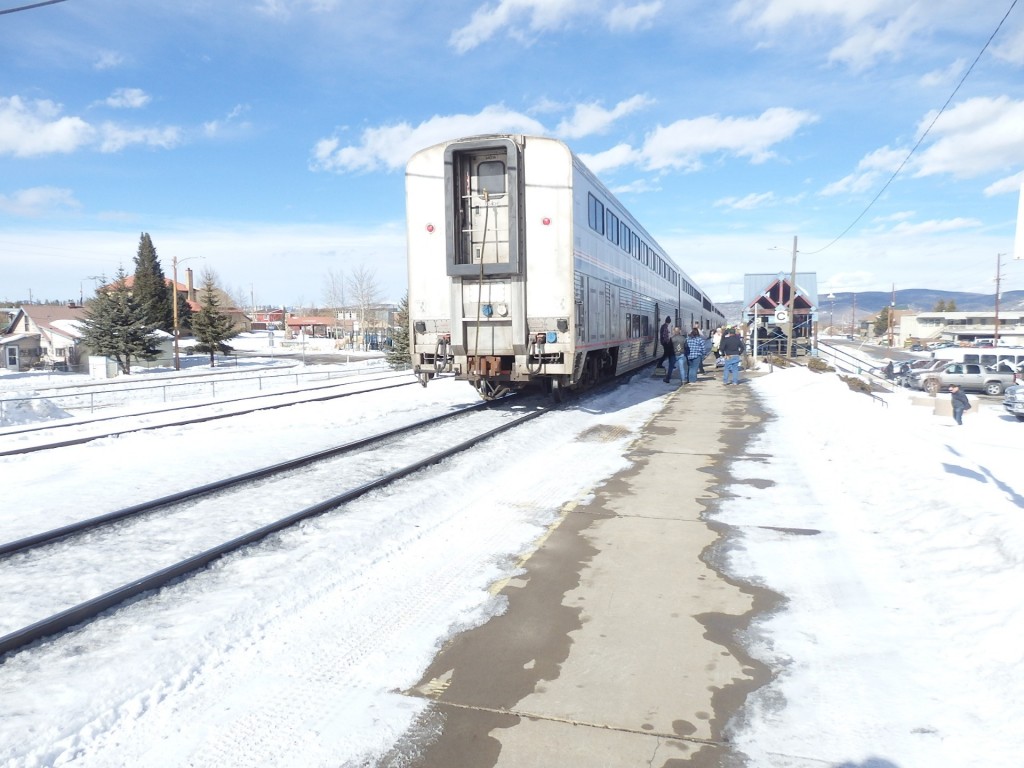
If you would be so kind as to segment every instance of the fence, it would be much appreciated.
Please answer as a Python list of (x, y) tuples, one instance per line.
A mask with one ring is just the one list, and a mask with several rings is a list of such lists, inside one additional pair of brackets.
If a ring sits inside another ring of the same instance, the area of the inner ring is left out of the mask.
[[(75, 385), (64, 387), (39, 388), (40, 393), (32, 396), (0, 399), (0, 422), (4, 421), (6, 414), (14, 409), (30, 408), (33, 403), (50, 403), (64, 411), (76, 414), (93, 413), (98, 410), (132, 405), (180, 402), (190, 400), (213, 400), (230, 396), (243, 396), (258, 392), (280, 390), (286, 387), (340, 379), (366, 373), (365, 369), (359, 371), (337, 371), (257, 372), (240, 375), (234, 370), (230, 378), (222, 376), (206, 379), (196, 375), (170, 382), (155, 384), (127, 382), (111, 388), (109, 383)], [(62, 393), (60, 389), (73, 389), (73, 392)]]

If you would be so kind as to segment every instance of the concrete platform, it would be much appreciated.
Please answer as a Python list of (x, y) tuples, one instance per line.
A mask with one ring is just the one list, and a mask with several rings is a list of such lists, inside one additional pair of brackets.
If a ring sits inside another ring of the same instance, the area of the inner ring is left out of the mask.
[(454, 639), (437, 657), (420, 683), (407, 694), (432, 699), (431, 712), (385, 764), (423, 768), (565, 768), (569, 766), (729, 766), (743, 763), (727, 743), (724, 725), (750, 691), (766, 682), (770, 672), (747, 658), (732, 640), (756, 612), (773, 607), (774, 595), (730, 582), (714, 569), (714, 554), (729, 531), (702, 522), (702, 512), (717, 500), (730, 457), (743, 454), (743, 445), (764, 418), (745, 385), (724, 385), (710, 374), (697, 383), (678, 388), (630, 451), (633, 465), (597, 490), (593, 502), (568, 509), (524, 566), (524, 576), (499, 588), (510, 602), (507, 613)]

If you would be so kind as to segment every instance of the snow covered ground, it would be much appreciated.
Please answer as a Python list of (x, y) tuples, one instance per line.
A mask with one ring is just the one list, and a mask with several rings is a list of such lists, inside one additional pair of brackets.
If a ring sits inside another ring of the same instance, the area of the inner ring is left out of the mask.
[[(515, 572), (516, 562), (567, 504), (626, 466), (629, 444), (668, 396), (660, 382), (640, 375), (588, 407), (552, 415), (394, 490), (365, 498), (342, 514), (320, 517), (62, 639), (7, 659), (0, 668), (0, 764), (10, 766), (218, 765), (363, 766), (388, 749), (425, 704), (396, 693), (415, 682), (444, 639), (503, 610), (487, 587)], [(887, 407), (851, 391), (833, 375), (777, 369), (748, 385), (774, 416), (731, 467), (734, 480), (715, 517), (737, 529), (724, 564), (733, 576), (771, 588), (786, 597), (780, 610), (755, 622), (746, 640), (753, 655), (780, 670), (775, 682), (754, 694), (734, 725), (733, 742), (756, 766), (909, 768), (962, 765), (1018, 767), (1024, 744), (1017, 722), (1024, 706), (1024, 474), (1020, 471), (1023, 425), (976, 397), (962, 427), (902, 392), (885, 396)], [(315, 450), (431, 409), (454, 407), (476, 399), (467, 384), (442, 381), (383, 393), (374, 401), (299, 406), (201, 425), (124, 436), (55, 452), (0, 459), (5, 488), (0, 539), (28, 509), (45, 529), (47, 516), (74, 506), (114, 508), (173, 482), (183, 485)], [(573, 437), (599, 424), (620, 426), (621, 440), (579, 443)], [(0, 392), (25, 389), (24, 377), (0, 376)], [(501, 505), (480, 502), (499, 494)]]

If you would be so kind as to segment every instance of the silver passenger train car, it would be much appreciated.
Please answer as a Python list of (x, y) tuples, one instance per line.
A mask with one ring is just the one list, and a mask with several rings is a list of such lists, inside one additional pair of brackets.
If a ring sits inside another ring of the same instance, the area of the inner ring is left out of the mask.
[(634, 218), (562, 142), (548, 138), (513, 135), (487, 135), (452, 140), (419, 151), (409, 160), (406, 172), (410, 347), (413, 370), (424, 385), (444, 371), (470, 382), (486, 400), (537, 384), (556, 395), (650, 364), (661, 355), (657, 332), (665, 314), (686, 330), (697, 324), (704, 330), (721, 325), (722, 315)]

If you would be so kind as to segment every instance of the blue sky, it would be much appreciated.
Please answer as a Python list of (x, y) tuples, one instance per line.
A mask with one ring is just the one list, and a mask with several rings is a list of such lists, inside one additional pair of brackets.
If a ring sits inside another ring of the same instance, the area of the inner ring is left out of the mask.
[[(76, 299), (122, 265), (131, 273), (141, 231), (150, 233), (165, 271), (211, 268), (224, 287), (259, 304), (312, 305), (323, 302), (328, 275), (372, 268), (383, 298), (397, 300), (405, 291), (404, 164), (413, 151), (451, 137), (488, 132), (534, 133), (561, 137), (620, 198), (685, 271), (717, 302), (740, 299), (745, 272), (789, 272), (793, 237), (798, 236), (798, 270), (816, 272), (822, 292), (927, 288), (992, 292), (1000, 253), (1003, 290), (1024, 288), (1024, 261), (1013, 260), (1019, 194), (1024, 175), (1024, 0), (856, 0), (490, 0), (449, 0), (442, 4), (394, 0), (67, 0), (53, 5), (0, 16), (0, 299)], [(869, 210), (863, 213), (903, 161), (907, 164)], [(973, 64), (973, 69), (937, 121), (931, 123)], [(0, 0), (1, 11), (30, 0)]]

